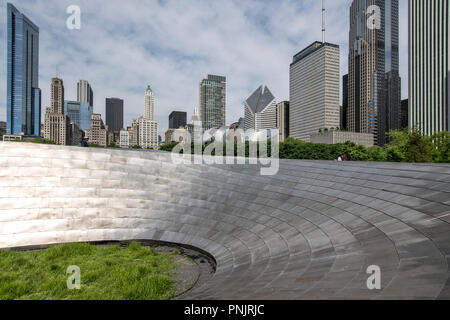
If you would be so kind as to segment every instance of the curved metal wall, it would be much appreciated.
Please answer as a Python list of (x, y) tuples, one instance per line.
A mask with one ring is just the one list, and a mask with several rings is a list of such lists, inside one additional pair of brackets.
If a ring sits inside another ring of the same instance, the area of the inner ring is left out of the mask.
[[(202, 287), (194, 289), (183, 298), (204, 299), (331, 299), (450, 298), (449, 272), (450, 250), (450, 217), (437, 218), (450, 212), (450, 166), (372, 163), (349, 163), (302, 161), (281, 161), (279, 173), (275, 176), (260, 176), (258, 166), (242, 166), (174, 165), (168, 153), (51, 146), (20, 143), (0, 143), (0, 248), (72, 242), (145, 239), (165, 241), (193, 246), (210, 253), (217, 260), (217, 270), (212, 280)], [(376, 265), (381, 268), (382, 290), (367, 289), (367, 266)]]

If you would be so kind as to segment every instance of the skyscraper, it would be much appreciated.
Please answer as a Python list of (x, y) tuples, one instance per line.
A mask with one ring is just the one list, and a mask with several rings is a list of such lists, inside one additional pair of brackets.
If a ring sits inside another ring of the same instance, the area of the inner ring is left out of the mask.
[(115, 132), (119, 132), (123, 127), (124, 104), (123, 100), (118, 98), (106, 98), (105, 108), (106, 110), (106, 124), (109, 128), (110, 131)]
[(290, 135), (289, 126), (289, 116), (290, 102), (288, 101), (284, 101), (277, 104), (277, 128), (279, 128), (279, 130), (280, 142), (284, 142)]
[(158, 122), (154, 120), (154, 111), (155, 99), (153, 93), (149, 85), (145, 92), (144, 101), (144, 116), (139, 118), (137, 122), (138, 128), (138, 141), (140, 146), (145, 149), (149, 148), (156, 149), (158, 148)]
[(153, 92), (150, 86), (149, 85), (145, 92), (144, 111), (144, 118), (150, 120), (154, 120), (154, 111), (155, 99), (153, 93)]
[(267, 129), (275, 129), (277, 126), (277, 115), (276, 100), (271, 92), (268, 87), (261, 86), (255, 90), (251, 96), (246, 100), (244, 104), (245, 114), (245, 131), (252, 129), (256, 131), (256, 132)]
[(80, 80), (77, 84), (77, 101), (80, 102), (85, 102), (89, 103), (89, 104), (92, 108), (94, 104), (94, 100), (93, 91), (88, 81), (86, 80)]
[(64, 100), (64, 113), (69, 116), (71, 122), (77, 125), (80, 129), (84, 131), (90, 127), (91, 123), (91, 117), (93, 113), (93, 107), (87, 102), (70, 101)]
[(409, 108), (409, 126), (421, 128), (425, 135), (430, 135), (443, 131), (450, 131), (450, 83), (449, 79), (450, 73), (450, 50), (449, 46), (450, 28), (450, 5), (448, 0), (410, 0), (409, 5)]
[(41, 110), (41, 91), (38, 84), (39, 78), (38, 69), (39, 59), (39, 28), (24, 15), (15, 8), (12, 4), (8, 3), (7, 6), (7, 134), (22, 134), (36, 136), (40, 136)]
[(214, 75), (208, 75), (207, 78), (202, 80), (199, 86), (199, 107), (201, 122), (202, 120), (203, 129), (208, 130), (212, 128), (218, 128), (226, 125), (226, 77)]
[(46, 109), (44, 127), (44, 138), (53, 141), (58, 144), (63, 145), (70, 145), (72, 142), (70, 120), (68, 116), (64, 114), (64, 89), (63, 80), (58, 78), (53, 78), (51, 82), (51, 92), (50, 96), (51, 102), (51, 106)]
[(409, 100), (407, 99), (405, 99), (401, 101), (401, 129), (408, 128), (409, 124)]
[[(353, 0), (350, 10), (349, 57), (348, 96), (347, 127), (351, 131), (365, 133), (371, 133), (375, 135), (376, 144), (381, 145), (386, 144), (386, 132), (400, 128), (398, 118), (400, 107), (399, 47), (399, 7), (398, 0)], [(368, 19), (373, 15), (380, 14), (380, 21), (379, 25), (372, 23), (378, 18)]]
[(64, 112), (64, 89), (63, 80), (58, 78), (54, 78), (52, 79), (51, 88), (51, 109), (53, 113), (63, 114)]
[(177, 129), (181, 127), (186, 127), (187, 121), (187, 114), (186, 112), (174, 111), (169, 115), (169, 129)]
[(341, 115), (340, 124), (341, 129), (347, 129), (347, 122), (348, 102), (348, 74), (343, 76), (343, 102)]
[(310, 135), (319, 131), (319, 129), (340, 127), (340, 106), (339, 102), (340, 74), (340, 50), (338, 45), (328, 43), (314, 42), (314, 43), (295, 55), (290, 66), (290, 106), (289, 115), (290, 121), (289, 126), (290, 136), (294, 138), (306, 141), (310, 141)]

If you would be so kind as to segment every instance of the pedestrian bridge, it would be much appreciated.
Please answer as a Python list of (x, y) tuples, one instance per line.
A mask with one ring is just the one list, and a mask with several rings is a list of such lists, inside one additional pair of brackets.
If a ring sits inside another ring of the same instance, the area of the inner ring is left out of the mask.
[[(46, 245), (58, 243), (127, 240), (156, 240), (190, 246), (206, 251), (215, 259), (217, 266), (214, 276), (201, 287), (196, 287), (181, 298), (190, 299), (396, 299), (433, 298), (450, 299), (449, 263), (450, 259), (450, 203), (450, 165), (438, 165), (281, 160), (278, 175), (261, 177), (259, 166), (174, 164), (169, 153), (146, 151), (68, 147), (11, 142), (0, 142), (0, 248)], [(368, 266), (378, 266), (381, 271), (381, 289), (368, 290)]]

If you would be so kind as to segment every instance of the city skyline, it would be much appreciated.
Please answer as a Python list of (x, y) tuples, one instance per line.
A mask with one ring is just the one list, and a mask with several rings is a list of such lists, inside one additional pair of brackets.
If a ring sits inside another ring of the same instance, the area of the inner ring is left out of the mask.
[[(126, 4), (115, 2), (98, 12), (98, 4), (85, 1), (79, 3), (82, 14), (82, 30), (68, 30), (65, 26), (67, 2), (62, 1), (50, 6), (28, 1), (10, 1), (39, 26), (41, 35), (40, 87), (44, 87), (42, 97), (42, 110), (49, 105), (49, 91), (41, 83), (48, 83), (55, 73), (64, 79), (67, 99), (76, 100), (76, 83), (81, 79), (87, 79), (95, 92), (94, 113), (101, 113), (105, 119), (104, 99), (108, 96), (117, 96), (124, 99), (125, 119), (126, 126), (142, 112), (142, 89), (151, 85), (156, 97), (155, 119), (161, 123), (159, 135), (168, 127), (167, 115), (173, 110), (186, 111), (189, 119), (194, 108), (198, 106), (198, 82), (207, 74), (220, 74), (227, 77), (227, 124), (237, 121), (243, 114), (242, 105), (249, 92), (262, 83), (267, 83), (279, 101), (289, 100), (289, 64), (294, 54), (322, 36), (320, 20), (304, 25), (305, 17), (316, 14), (320, 18), (321, 4), (310, 1), (295, 2), (287, 0), (279, 3), (233, 2), (211, 4), (201, 1), (194, 1), (188, 9), (184, 3), (174, 2), (149, 4), (140, 10), (136, 9), (136, 0)], [(346, 74), (347, 66), (349, 9), (351, 1), (344, 0), (327, 4), (327, 40), (341, 45), (341, 75)], [(400, 1), (400, 47), (401, 77), (407, 77), (407, 1)], [(202, 23), (191, 20), (202, 12), (201, 5), (210, 7), (211, 12), (204, 17), (205, 22), (211, 22), (214, 14), (219, 15), (209, 30), (202, 30)], [(154, 42), (140, 35), (144, 30), (158, 32)], [(122, 10), (134, 18), (117, 24), (117, 17)], [(6, 119), (6, 100), (0, 102), (0, 119)], [(177, 18), (178, 24), (164, 29), (169, 17)], [(230, 13), (234, 13), (236, 25), (229, 27), (227, 18)], [(0, 79), (0, 96), (6, 91), (6, 78)], [(153, 24), (143, 18), (148, 11), (156, 20)], [(402, 98), (408, 97), (407, 83), (403, 82)], [(1, 15), (6, 14), (6, 1), (1, 1)], [(183, 39), (187, 32), (197, 36), (189, 38), (193, 44)], [(180, 17), (180, 6), (190, 13)], [(1, 28), (0, 41), (5, 41), (5, 31)], [(281, 20), (280, 15), (296, 18)], [(266, 16), (275, 9), (276, 16)], [(113, 44), (117, 50), (107, 51)], [(170, 40), (159, 41), (163, 37)], [(158, 28), (157, 21), (162, 23)], [(272, 64), (267, 67), (268, 60)]]

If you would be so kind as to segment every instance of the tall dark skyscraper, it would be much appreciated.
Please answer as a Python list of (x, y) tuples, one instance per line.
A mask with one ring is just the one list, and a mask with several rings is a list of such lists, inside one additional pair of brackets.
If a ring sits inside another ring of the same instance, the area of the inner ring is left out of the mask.
[(169, 129), (177, 129), (181, 127), (181, 126), (186, 127), (187, 121), (187, 114), (186, 112), (174, 111), (169, 115)]
[(120, 131), (123, 127), (124, 104), (123, 100), (118, 98), (106, 98), (106, 125), (108, 126), (110, 131)]
[(443, 131), (450, 131), (450, 40), (450, 5), (449, 0), (409, 0), (409, 126), (418, 127), (428, 136)]
[(401, 101), (401, 128), (403, 129), (408, 127), (409, 125), (409, 103), (408, 99), (406, 99)]
[(7, 6), (7, 134), (23, 134), (31, 136), (40, 136), (41, 112), (41, 91), (38, 84), (39, 76), (38, 72), (39, 56), (39, 28), (24, 15), (15, 8), (12, 4), (8, 3)]
[[(396, 118), (400, 113), (399, 43), (399, 5), (398, 0), (354, 0), (350, 8), (349, 61), (348, 98), (347, 126), (350, 131), (375, 134), (375, 143), (383, 146), (386, 142), (386, 132), (401, 128), (397, 125), (401, 122)], [(372, 23), (378, 19), (376, 14), (380, 15), (379, 25)]]
[(341, 117), (340, 122), (341, 120), (340, 125), (341, 129), (347, 129), (348, 125), (347, 124), (348, 101), (348, 74), (343, 76), (343, 101)]

